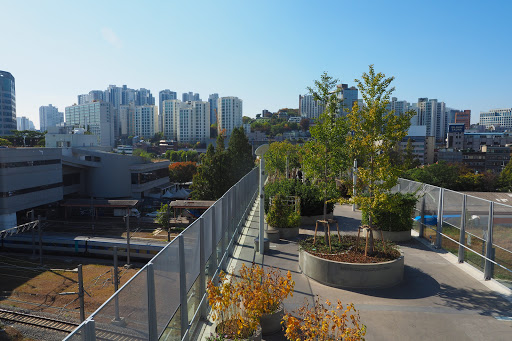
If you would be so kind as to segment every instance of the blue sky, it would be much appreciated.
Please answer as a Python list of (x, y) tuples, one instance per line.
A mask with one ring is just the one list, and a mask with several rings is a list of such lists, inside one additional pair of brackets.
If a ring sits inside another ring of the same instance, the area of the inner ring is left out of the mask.
[(51, 103), (61, 110), (77, 101), (76, 95), (95, 89), (105, 89), (110, 84), (150, 89), (156, 98), (161, 89), (170, 89), (180, 93), (191, 91), (200, 93), (203, 100), (216, 91), (222, 96), (237, 96), (244, 100), (244, 115), (253, 117), (263, 109), (274, 111), (286, 107), (298, 108), (298, 97), (324, 71), (350, 85), (373, 63), (376, 70), (395, 77), (396, 97), (414, 102), (420, 97), (436, 98), (454, 109), (472, 109), (472, 122), (477, 123), (480, 112), (493, 108), (512, 107), (511, 88), (512, 71), (510, 10), (512, 6), (508, 1), (308, 1), (17, 1), (0, 0), (0, 29), (3, 34), (0, 43), (0, 70), (11, 72), (16, 79), (17, 115), (30, 117), (38, 127), (38, 107)]

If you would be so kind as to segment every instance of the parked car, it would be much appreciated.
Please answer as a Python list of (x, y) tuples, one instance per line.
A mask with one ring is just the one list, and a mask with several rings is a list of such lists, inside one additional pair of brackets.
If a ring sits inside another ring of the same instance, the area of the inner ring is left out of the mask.
[(147, 213), (146, 216), (147, 217), (156, 218), (158, 214), (158, 211), (154, 211), (154, 212)]

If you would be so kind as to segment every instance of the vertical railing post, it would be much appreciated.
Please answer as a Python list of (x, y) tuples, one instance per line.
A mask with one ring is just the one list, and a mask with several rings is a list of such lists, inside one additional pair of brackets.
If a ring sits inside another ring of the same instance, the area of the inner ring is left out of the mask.
[(185, 252), (184, 239), (182, 234), (178, 235), (179, 241), (179, 254), (180, 276), (180, 309), (181, 331), (181, 338), (183, 339), (187, 330), (189, 325), (188, 316), (187, 290), (186, 276), (185, 257)]
[(221, 260), (220, 268), (225, 271), (226, 271), (226, 261), (225, 259), (223, 260), (227, 247), (227, 240), (226, 236), (227, 224), (226, 211), (227, 213), (227, 205), (228, 201), (226, 195), (224, 195), (224, 196), (221, 200), (221, 227), (220, 225), (221, 233), (221, 252), (220, 256)]
[(259, 187), (260, 204), (259, 211), (259, 251), (260, 255), (264, 255), (264, 198), (264, 168), (265, 166), (264, 157), (260, 157), (260, 164)]
[(464, 249), (465, 241), (465, 233), (466, 217), (467, 195), (463, 193), (463, 199), (461, 213), (461, 223), (460, 227), (459, 244), (458, 257), (458, 261), (459, 263), (463, 263), (465, 258), (465, 247)]
[(153, 341), (158, 341), (157, 317), (156, 304), (155, 283), (154, 268), (153, 263), (149, 262), (147, 265), (147, 296), (148, 318), (148, 340)]
[(213, 208), (212, 206), (211, 219), (211, 228), (212, 238), (211, 243), (212, 248), (211, 263), (210, 267), (211, 269), (210, 276), (213, 281), (213, 276), (215, 272), (218, 265), (217, 256), (217, 234), (216, 213), (218, 206), (219, 201)]
[(85, 320), (85, 311), (84, 292), (83, 279), (82, 264), (78, 264), (78, 295), (80, 307), (80, 322), (84, 322)]
[[(200, 281), (199, 286), (199, 299), (200, 301), (206, 292), (206, 281), (205, 266), (206, 268), (205, 245), (204, 218), (200, 216), (199, 221), (200, 226), (199, 243), (200, 247), (199, 252), (200, 267), (199, 280)], [(206, 318), (206, 312), (205, 301), (199, 308), (200, 310), (200, 319)]]
[(424, 237), (425, 216), (425, 210), (426, 202), (425, 195), (423, 195), (421, 201), (420, 221), (419, 231), (419, 235), (420, 237)]
[(485, 280), (490, 280), (493, 276), (493, 263), (490, 261), (488, 259), (494, 260), (493, 249), (492, 247), (493, 243), (493, 220), (494, 206), (494, 202), (491, 201), (489, 207), (489, 215), (487, 232), (486, 245), (485, 255), (486, 257), (484, 269), (484, 276)]
[(437, 221), (436, 238), (435, 247), (438, 249), (442, 248), (442, 237), (441, 232), (442, 234), (443, 214), (443, 206), (444, 192), (444, 188), (440, 188), (437, 215)]
[(95, 321), (91, 319), (87, 320), (86, 319), (84, 326), (84, 336), (83, 340), (86, 341), (96, 341), (95, 328)]

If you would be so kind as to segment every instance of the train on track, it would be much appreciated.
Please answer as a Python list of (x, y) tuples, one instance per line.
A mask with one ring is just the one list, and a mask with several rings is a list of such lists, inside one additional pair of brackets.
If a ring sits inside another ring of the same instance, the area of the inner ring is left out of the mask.
[[(113, 256), (114, 247), (118, 247), (118, 257), (127, 257), (127, 246), (126, 239), (82, 236), (46, 235), (42, 236), (42, 242), (43, 254), (61, 254), (79, 256), (109, 258)], [(33, 241), (31, 233), (24, 233), (5, 237), (0, 240), (0, 250), (31, 253), (35, 246), (36, 254), (39, 249), (39, 238), (35, 235), (35, 245), (33, 245)], [(142, 241), (139, 239), (130, 239), (130, 258), (136, 260), (147, 261), (154, 257), (167, 243), (156, 241)]]

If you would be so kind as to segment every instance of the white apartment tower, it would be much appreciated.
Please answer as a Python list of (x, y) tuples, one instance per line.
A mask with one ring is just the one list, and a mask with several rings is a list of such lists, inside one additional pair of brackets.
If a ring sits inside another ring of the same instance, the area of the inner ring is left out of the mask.
[(419, 98), (418, 101), (418, 125), (426, 125), (426, 136), (434, 136), (437, 141), (444, 140), (446, 133), (446, 129), (445, 125), (446, 121), (445, 117), (446, 113), (446, 107), (444, 102), (438, 102), (437, 99)]
[(42, 132), (46, 131), (48, 127), (56, 126), (63, 122), (64, 122), (64, 114), (58, 111), (58, 109), (50, 104), (47, 106), (42, 106), (39, 108), (40, 130)]
[(210, 137), (210, 106), (209, 102), (199, 101), (189, 101), (185, 102), (178, 100), (167, 100), (163, 102), (162, 115), (163, 133), (165, 137), (180, 142), (206, 142)]
[(158, 131), (158, 111), (156, 105), (143, 105), (141, 106), (135, 106), (134, 111), (134, 134), (140, 137), (148, 138), (152, 138)]
[(65, 108), (66, 122), (69, 125), (78, 127), (82, 127), (93, 134), (98, 136), (98, 141), (100, 146), (113, 146), (115, 139), (115, 132), (114, 125), (116, 110), (110, 103), (100, 102), (92, 102), (79, 105), (74, 105)]
[(299, 95), (299, 115), (304, 118), (312, 119), (316, 119), (323, 113), (324, 109), (323, 105), (319, 102), (314, 100), (312, 95)]
[(236, 97), (231, 96), (229, 97), (220, 97), (217, 102), (218, 118), (218, 132), (225, 130), (225, 135), (230, 136), (233, 129), (237, 128), (242, 126), (242, 100)]

